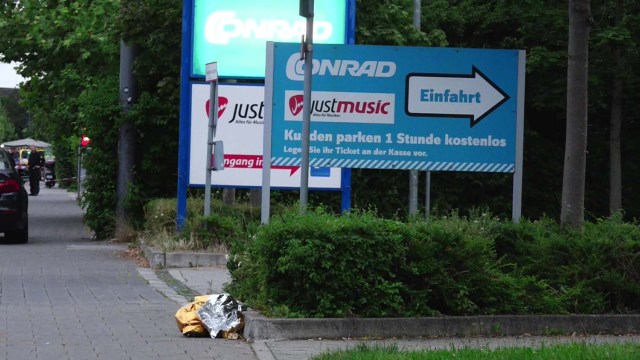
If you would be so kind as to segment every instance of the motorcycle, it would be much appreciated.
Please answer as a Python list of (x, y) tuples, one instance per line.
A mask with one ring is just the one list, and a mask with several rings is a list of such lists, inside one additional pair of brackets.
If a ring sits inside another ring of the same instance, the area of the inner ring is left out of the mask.
[(45, 185), (47, 188), (51, 188), (55, 186), (56, 182), (56, 179), (54, 167), (54, 162), (52, 161), (50, 162), (45, 162), (45, 168), (44, 175)]

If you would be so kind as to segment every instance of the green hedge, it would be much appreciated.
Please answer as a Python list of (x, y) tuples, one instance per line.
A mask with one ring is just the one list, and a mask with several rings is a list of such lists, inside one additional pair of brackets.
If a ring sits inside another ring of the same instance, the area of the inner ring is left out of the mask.
[(354, 213), (340, 217), (319, 210), (302, 216), (293, 211), (274, 217), (269, 225), (260, 227), (254, 239), (235, 242), (228, 265), (234, 281), (227, 288), (233, 295), (271, 316), (308, 317), (386, 317), (446, 315), (505, 314), (620, 313), (640, 311), (640, 232), (635, 225), (618, 223), (614, 220), (588, 224), (582, 233), (566, 231), (547, 219), (534, 222), (524, 221), (518, 224), (503, 222), (482, 213), (468, 219), (454, 215), (425, 222), (406, 223), (378, 218), (371, 213)]
[(538, 222), (500, 223), (494, 228), (498, 253), (516, 265), (521, 273), (545, 279), (556, 290), (558, 298), (567, 312), (578, 313), (632, 312), (640, 310), (640, 231), (637, 225), (623, 223), (617, 219), (599, 221), (585, 224), (584, 232), (564, 230), (551, 220), (546, 219)]

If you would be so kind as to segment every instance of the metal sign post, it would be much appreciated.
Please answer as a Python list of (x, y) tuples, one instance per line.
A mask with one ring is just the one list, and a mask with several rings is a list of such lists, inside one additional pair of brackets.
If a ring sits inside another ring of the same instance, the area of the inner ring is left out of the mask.
[(309, 160), (310, 125), (311, 109), (312, 68), (313, 40), (313, 24), (314, 0), (301, 0), (300, 15), (306, 17), (306, 37), (303, 43), (304, 69), (303, 111), (302, 138), (301, 180), (300, 191), (300, 212), (304, 213), (308, 203)]
[(76, 177), (77, 185), (77, 198), (80, 199), (82, 194), (81, 193), (81, 148), (79, 145), (77, 148), (77, 179)]
[[(209, 115), (208, 138), (207, 143), (206, 166), (205, 202), (204, 207), (204, 215), (205, 217), (210, 215), (211, 195), (211, 171), (219, 169), (212, 162), (212, 154), (214, 150), (214, 139), (218, 120), (218, 96), (217, 92), (218, 82), (217, 62), (213, 62), (206, 65), (206, 81), (210, 83)], [(215, 159), (223, 155), (216, 152)], [(215, 150), (221, 150), (221, 143)]]

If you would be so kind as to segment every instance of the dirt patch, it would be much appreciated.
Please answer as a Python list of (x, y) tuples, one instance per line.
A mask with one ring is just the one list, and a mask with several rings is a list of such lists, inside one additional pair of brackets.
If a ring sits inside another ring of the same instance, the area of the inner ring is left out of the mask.
[(129, 259), (135, 262), (138, 266), (146, 268), (150, 267), (149, 263), (145, 256), (140, 247), (135, 246), (131, 246), (128, 250), (124, 251), (118, 251), (118, 253), (121, 257)]

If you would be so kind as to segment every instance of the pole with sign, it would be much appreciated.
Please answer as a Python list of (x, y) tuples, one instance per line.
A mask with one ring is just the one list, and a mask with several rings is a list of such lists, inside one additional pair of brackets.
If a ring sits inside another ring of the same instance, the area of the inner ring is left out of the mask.
[(304, 78), (303, 101), (302, 145), (300, 200), (300, 212), (304, 213), (306, 209), (308, 201), (309, 163), (310, 122), (311, 112), (312, 65), (313, 43), (313, 24), (314, 0), (301, 0), (300, 5), (300, 15), (306, 18), (306, 37), (303, 42), (302, 55), (304, 59)]
[(218, 119), (218, 76), (217, 63), (214, 62), (206, 64), (206, 81), (210, 83), (209, 116), (206, 163), (206, 176), (205, 193), (204, 216), (210, 216), (211, 194), (211, 171), (224, 170), (223, 147), (222, 141), (214, 141)]

